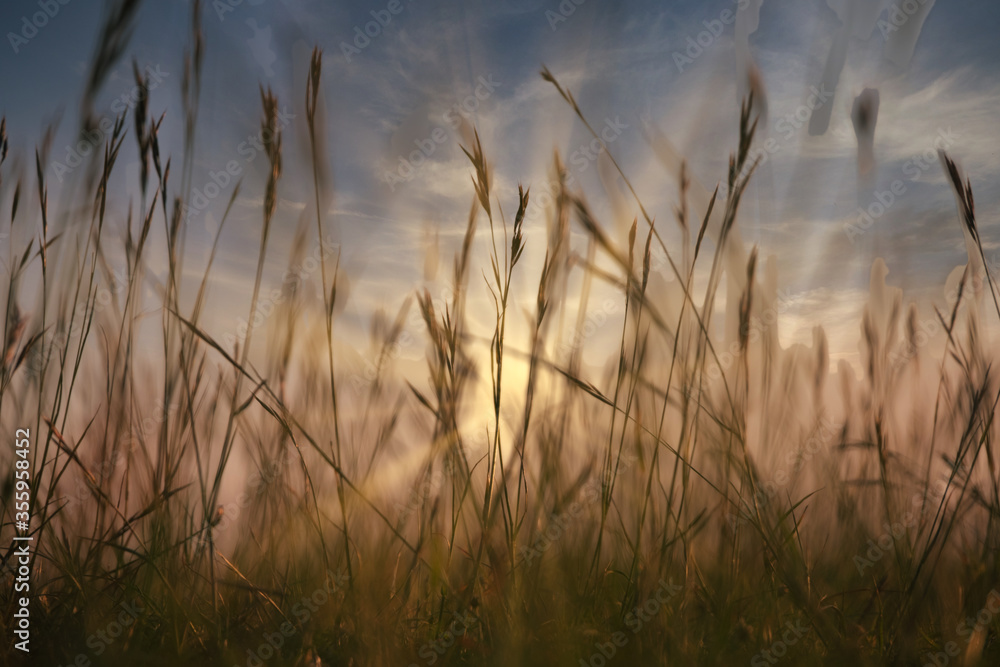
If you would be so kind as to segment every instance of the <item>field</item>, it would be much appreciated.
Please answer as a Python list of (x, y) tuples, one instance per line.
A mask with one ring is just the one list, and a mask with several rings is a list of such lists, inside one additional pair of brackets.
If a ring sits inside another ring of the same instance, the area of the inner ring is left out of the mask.
[[(779, 344), (784, 292), (763, 248), (742, 241), (741, 200), (757, 175), (761, 102), (755, 90), (731, 114), (739, 136), (714, 194), (694, 191), (685, 162), (664, 182), (676, 191), (674, 210), (648, 212), (602, 131), (558, 76), (540, 65), (540, 77), (605, 151), (632, 198), (635, 220), (624, 230), (601, 220), (556, 151), (549, 174), (556, 188), (498, 187), (488, 144), (470, 127), (463, 140), (470, 182), (454, 199), (470, 203), (467, 217), (436, 222), (456, 243), (440, 255), (415, 250), (404, 262), (426, 267), (424, 283), (386, 309), (366, 311), (369, 351), (360, 355), (342, 323), (353, 280), (323, 203), (337, 194), (325, 162), (324, 71), (330, 56), (314, 50), (305, 83), (305, 113), (287, 122), (280, 99), (262, 87), (259, 113), (266, 181), (245, 180), (229, 194), (227, 215), (240, 194), (259, 187), (259, 247), (243, 330), (229, 333), (209, 324), (214, 259), (227, 230), (224, 217), (207, 252), (194, 254), (186, 241), (204, 42), (196, 2), (182, 78), (183, 107), (155, 114), (149, 76), (135, 66), (140, 103), (116, 119), (78, 177), (73, 201), (49, 202), (51, 144), (43, 140), (28, 161), (7, 161), (7, 123), (0, 130), (0, 215), (3, 319), (0, 412), (2, 479), (0, 663), (42, 665), (526, 665), (1000, 665), (1000, 495), (995, 328), (1000, 294), (977, 222), (973, 181), (945, 150), (933, 168), (947, 175), (958, 209), (940, 210), (940, 225), (968, 247), (968, 263), (953, 274), (950, 296), (925, 316), (886, 280), (888, 266), (876, 258), (859, 334), (862, 372), (831, 364), (825, 333), (817, 326), (811, 347)], [(299, 220), (280, 283), (264, 271), (277, 235), (288, 231), (274, 223), (285, 175), (285, 141), (308, 137), (311, 202)], [(92, 96), (123, 53), (134, 2), (108, 14), (91, 72)], [(137, 146), (142, 167), (125, 209), (113, 209), (110, 184)], [(161, 122), (181, 128), (186, 154), (160, 152)], [(403, 349), (426, 350), (424, 362), (405, 364)], [(150, 274), (150, 264), (167, 267), (163, 281)], [(30, 636), (30, 654), (15, 648)]]

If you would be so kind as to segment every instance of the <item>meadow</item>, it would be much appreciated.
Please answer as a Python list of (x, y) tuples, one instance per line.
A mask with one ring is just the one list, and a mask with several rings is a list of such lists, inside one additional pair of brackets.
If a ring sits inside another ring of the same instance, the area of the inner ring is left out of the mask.
[[(359, 363), (338, 327), (348, 280), (324, 210), (333, 187), (323, 166), (323, 53), (314, 50), (306, 82), (305, 114), (288, 122), (277, 97), (262, 87), (259, 249), (244, 330), (236, 336), (205, 324), (216, 253), (227, 226), (223, 218), (194, 289), (184, 276), (197, 261), (186, 242), (204, 44), (196, 6), (182, 79), (183, 109), (151, 114), (149, 71), (134, 67), (140, 102), (114, 119), (80, 172), (73, 201), (48, 202), (50, 142), (43, 139), (29, 164), (7, 162), (6, 121), (0, 130), (0, 232), (5, 232), (0, 416), (2, 480), (0, 663), (15, 665), (566, 665), (1000, 665), (1000, 478), (994, 417), (1000, 394), (991, 329), (1000, 308), (977, 220), (971, 181), (948, 153), (939, 153), (958, 205), (939, 217), (970, 250), (947, 299), (928, 321), (886, 281), (887, 266), (873, 263), (869, 300), (857, 328), (864, 366), (859, 376), (843, 361), (834, 375), (821, 327), (810, 346), (781, 346), (782, 290), (764, 249), (744, 244), (739, 228), (740, 201), (756, 175), (758, 100), (751, 94), (731, 116), (739, 137), (718, 188), (701, 202), (683, 164), (664, 181), (677, 192), (674, 211), (648, 212), (574, 94), (546, 68), (540, 74), (602, 147), (633, 197), (635, 220), (623, 234), (599, 218), (555, 151), (547, 202), (533, 205), (535, 187), (495, 190), (490, 150), (473, 131), (464, 143), (471, 186), (453, 197), (470, 202), (467, 218), (439, 222), (461, 240), (453, 256), (411, 259), (435, 266), (433, 283), (401, 298), (396, 312), (370, 312), (370, 363)], [(285, 277), (276, 285), (264, 278), (283, 178), (283, 137), (296, 128), (310, 138), (313, 201), (295, 235)], [(130, 2), (108, 18), (92, 69), (90, 97), (125, 51)], [(112, 211), (108, 184), (135, 143), (142, 167), (127, 210)], [(17, 548), (30, 543), (30, 655), (16, 649), (21, 567)], [(180, 124), (186, 139), (184, 156), (161, 153), (158, 133), (163, 122)], [(397, 358), (402, 345), (427, 350), (421, 372), (405, 371)], [(529, 236), (547, 242), (541, 263), (526, 260)], [(473, 317), (469, 300), (486, 296), (490, 309)], [(163, 282), (148, 273), (151, 260), (169, 267)], [(228, 197), (230, 209), (243, 189), (259, 185), (241, 181)], [(121, 235), (110, 220), (127, 220)]]

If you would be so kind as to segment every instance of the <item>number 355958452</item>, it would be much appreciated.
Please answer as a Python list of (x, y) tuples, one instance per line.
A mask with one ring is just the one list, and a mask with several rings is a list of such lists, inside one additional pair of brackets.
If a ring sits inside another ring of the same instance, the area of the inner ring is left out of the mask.
[(15, 520), (27, 522), (29, 518), (28, 514), (30, 494), (29, 485), (29, 462), (27, 458), (28, 449), (30, 445), (30, 429), (18, 429), (15, 433), (15, 507), (16, 513)]

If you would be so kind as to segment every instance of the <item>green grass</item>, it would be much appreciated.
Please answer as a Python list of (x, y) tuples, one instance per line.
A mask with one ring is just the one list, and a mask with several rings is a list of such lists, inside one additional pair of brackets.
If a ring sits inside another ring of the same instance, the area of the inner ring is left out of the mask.
[[(781, 349), (772, 323), (778, 296), (758, 279), (758, 248), (744, 248), (737, 232), (740, 200), (754, 173), (755, 101), (739, 109), (739, 146), (730, 161), (725, 200), (714, 194), (703, 216), (692, 218), (687, 170), (679, 172), (676, 244), (635, 195), (636, 217), (626, 239), (614, 238), (580, 193), (568, 191), (558, 154), (552, 168), (563, 186), (542, 220), (529, 218), (530, 187), (494, 192), (489, 161), (477, 134), (466, 150), (475, 188), (468, 218), (440, 224), (465, 231), (443, 302), (422, 289), (414, 294), (427, 348), (426, 376), (402, 377), (393, 351), (406, 332), (409, 298), (396, 316), (373, 316), (374, 372), (358, 383), (336, 322), (344, 294), (339, 256), (320, 255), (318, 306), (295, 290), (273, 308), (268, 324), (233, 348), (205, 321), (205, 308), (222, 221), (197, 290), (184, 285), (185, 225), (181, 202), (189, 200), (202, 51), (197, 5), (184, 81), (185, 154), (173, 172), (145, 103), (119, 122), (83, 180), (88, 186), (68, 223), (51, 224), (46, 185), (47, 143), (36, 152), (34, 174), (0, 171), (7, 256), (0, 409), (3, 433), (31, 428), (32, 664), (78, 664), (207, 665), (518, 665), (687, 664), (920, 665), (947, 657), (950, 664), (998, 664), (1000, 619), (999, 500), (994, 414), (1000, 394), (986, 332), (997, 297), (982, 251), (970, 184), (946, 155), (941, 160), (957, 194), (964, 233), (976, 248), (954, 304), (937, 314), (944, 351), (918, 341), (915, 312), (889, 291), (875, 289), (860, 326), (864, 372), (861, 379), (829, 378), (825, 338), (819, 336), (809, 358)], [(316, 51), (307, 80), (306, 117), (315, 212), (297, 231), (291, 265), (328, 237), (323, 203), (333, 194), (323, 169), (322, 56)], [(258, 258), (248, 322), (258, 313), (282, 174), (282, 145), (275, 96), (262, 90), (262, 127), (269, 137)], [(130, 130), (146, 166), (123, 242), (108, 229), (108, 184)], [(12, 636), (14, 458), (4, 450), (2, 635)], [(583, 334), (597, 293), (616, 292), (618, 305), (600, 320), (619, 340), (609, 349)], [(156, 301), (145, 303), (142, 288), (153, 253), (170, 268)], [(527, 226), (545, 224), (549, 233), (541, 265), (526, 260)], [(103, 44), (127, 34), (130, 2), (108, 18)], [(488, 297), (493, 323), (484, 331), (469, 314), (470, 298)], [(95, 59), (88, 100), (121, 53)], [(542, 74), (598, 140), (572, 95), (545, 69)], [(710, 336), (723, 298), (730, 338)], [(111, 269), (109, 243), (128, 265), (124, 282)], [(0, 650), (5, 665), (24, 659), (6, 639)], [(578, 224), (587, 248), (571, 248), (570, 229)], [(166, 243), (151, 242), (153, 225), (162, 225)], [(538, 285), (535, 299), (519, 300), (525, 285)], [(154, 347), (142, 325), (158, 321)], [(305, 325), (321, 321), (322, 335), (310, 338)], [(252, 462), (249, 471), (233, 465), (233, 453)], [(476, 431), (474, 416), (487, 417), (487, 433)], [(613, 163), (633, 195), (626, 168)], [(516, 327), (528, 344), (512, 344)]]

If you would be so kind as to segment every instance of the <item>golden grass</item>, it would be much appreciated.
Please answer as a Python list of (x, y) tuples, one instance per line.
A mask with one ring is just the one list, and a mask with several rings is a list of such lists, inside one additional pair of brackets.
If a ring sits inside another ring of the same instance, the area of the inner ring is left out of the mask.
[[(129, 210), (126, 285), (107, 308), (98, 298), (112, 278), (107, 259), (108, 184), (127, 130), (122, 116), (85, 181), (91, 187), (75, 221), (51, 236), (45, 175), (47, 142), (36, 151), (37, 208), (24, 205), (19, 173), (10, 208), (0, 421), (6, 432), (32, 427), (33, 642), (37, 664), (64, 664), (96, 653), (92, 639), (130, 603), (143, 611), (101, 651), (104, 664), (430, 665), (727, 664), (923, 664), (935, 653), (965, 665), (996, 663), (998, 618), (990, 591), (1000, 587), (995, 409), (1000, 394), (984, 329), (983, 288), (1000, 308), (982, 247), (970, 182), (943, 153), (972, 253), (954, 305), (936, 315), (946, 339), (938, 361), (918, 338), (915, 316), (873, 269), (872, 297), (860, 325), (865, 370), (860, 380), (841, 367), (836, 394), (822, 332), (808, 358), (780, 347), (773, 321), (778, 296), (758, 279), (758, 247), (746, 251), (738, 234), (739, 203), (753, 175), (754, 98), (739, 109), (739, 146), (730, 161), (725, 200), (716, 191), (699, 213), (689, 207), (689, 177), (681, 166), (676, 213), (682, 244), (671, 247), (612, 156), (639, 212), (624, 240), (605, 230), (582, 193), (569, 191), (558, 154), (552, 167), (561, 187), (547, 216), (547, 246), (541, 267), (522, 262), (530, 188), (496, 193), (479, 135), (466, 147), (475, 191), (444, 304), (422, 289), (414, 295), (427, 343), (427, 381), (395, 372), (392, 351), (405, 332), (408, 298), (395, 318), (373, 318), (378, 358), (372, 383), (354, 383), (338, 349), (339, 258), (320, 257), (321, 313), (293, 289), (266, 333), (263, 360), (251, 355), (251, 333), (231, 350), (203, 321), (222, 218), (198, 291), (189, 295), (180, 281), (185, 251), (183, 201), (189, 200), (203, 48), (196, 3), (183, 87), (186, 148), (179, 188), (172, 189), (157, 137), (160, 123), (141, 105), (132, 120), (143, 166), (135, 237)], [(258, 258), (248, 322), (254, 323), (282, 177), (282, 144), (275, 95), (260, 91), (267, 163)], [(325, 166), (320, 51), (312, 55), (305, 96), (317, 244), (325, 248), (325, 211), (334, 192)], [(621, 305), (604, 325), (620, 327), (617, 347), (600, 351), (584, 333), (590, 300), (597, 290), (614, 290)], [(108, 47), (95, 56), (88, 101), (124, 48), (131, 13), (127, 1), (107, 18)], [(158, 303), (142, 304), (144, 269), (152, 252), (162, 252), (170, 269)], [(493, 307), (492, 331), (475, 331), (466, 308), (472, 290), (485, 290)], [(711, 334), (718, 297), (735, 316), (732, 341)], [(546, 69), (542, 73), (598, 141), (572, 94)], [(160, 321), (159, 349), (152, 351), (138, 324), (152, 312)], [(4, 535), (12, 532), (12, 466), (2, 496)], [(538, 281), (534, 303), (518, 303), (511, 285)], [(522, 311), (529, 325), (526, 350), (509, 344)], [(571, 248), (569, 230), (575, 220), (587, 234), (584, 254)], [(321, 354), (301, 322), (323, 320)], [(27, 279), (38, 281), (38, 299), (29, 309), (20, 290)], [(488, 258), (475, 253), (482, 218), (488, 223)], [(485, 437), (469, 427), (471, 414), (490, 415)], [(152, 225), (164, 225), (165, 247), (149, 243)], [(708, 265), (707, 287), (695, 290), (695, 268)], [(527, 367), (524, 383), (511, 383), (510, 363)], [(474, 387), (489, 378), (490, 401), (478, 402)], [(6, 153), (6, 124), (0, 125), (0, 177)], [(293, 247), (300, 258), (308, 233), (304, 225)], [(652, 266), (653, 251), (667, 258), (665, 273)], [(251, 463), (248, 474), (232, 463), (236, 452)], [(4, 583), (0, 601), (10, 609), (12, 587)], [(0, 651), (7, 662), (18, 658), (8, 642)], [(607, 360), (605, 377), (587, 370)], [(790, 643), (787, 627), (804, 628)], [(906, 386), (916, 376), (930, 388)]]

